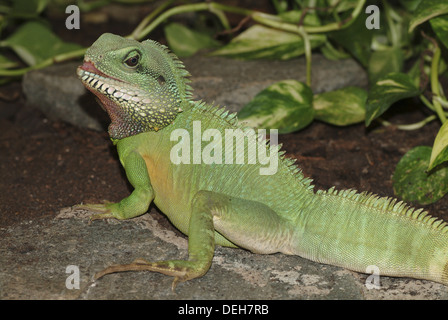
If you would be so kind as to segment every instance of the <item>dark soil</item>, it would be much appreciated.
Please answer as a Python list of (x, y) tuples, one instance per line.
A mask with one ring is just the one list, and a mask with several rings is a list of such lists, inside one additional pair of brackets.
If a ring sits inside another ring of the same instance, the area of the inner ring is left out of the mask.
[[(129, 194), (132, 190), (119, 163), (116, 151), (105, 132), (101, 133), (75, 127), (66, 123), (50, 121), (37, 111), (26, 107), (19, 82), (0, 87), (0, 200), (0, 227), (44, 216), (55, 216), (61, 208), (85, 202), (98, 202), (103, 200), (118, 201)], [(398, 130), (393, 127), (377, 127), (366, 129), (363, 124), (340, 128), (316, 122), (298, 133), (280, 136), (279, 140), (290, 157), (296, 157), (305, 174), (313, 179), (317, 187), (326, 189), (334, 185), (339, 189), (352, 188), (369, 191), (384, 196), (394, 196), (391, 178), (397, 163), (406, 152), (415, 146), (424, 145), (431, 146), (440, 125), (436, 121), (419, 130), (407, 132)], [(103, 32), (117, 32), (112, 21), (100, 28), (90, 28), (88, 33), (82, 31), (68, 34), (60, 28), (60, 36), (88, 46)], [(407, 104), (394, 108), (395, 114), (388, 112), (389, 120), (398, 123), (412, 123), (424, 118), (420, 111), (409, 108)], [(425, 207), (433, 215), (448, 220), (448, 196), (436, 203)], [(120, 34), (125, 34), (134, 28), (120, 24)], [(62, 23), (56, 20), (55, 24)]]

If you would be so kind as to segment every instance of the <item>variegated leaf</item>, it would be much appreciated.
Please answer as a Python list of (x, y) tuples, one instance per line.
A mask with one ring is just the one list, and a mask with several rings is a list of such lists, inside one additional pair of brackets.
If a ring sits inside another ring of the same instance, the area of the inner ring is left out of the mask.
[(303, 128), (313, 121), (314, 117), (314, 110), (312, 106), (313, 96), (311, 89), (307, 85), (295, 80), (284, 80), (270, 86), (262, 91), (239, 112), (238, 116), (241, 122), (256, 128), (269, 129), (278, 129), (280, 133), (289, 133)]
[(29, 65), (33, 65), (60, 54), (82, 48), (80, 45), (73, 43), (68, 43), (63, 41), (48, 28), (44, 24), (34, 21), (29, 21), (21, 26), (8, 38), (0, 42), (0, 45), (4, 47), (10, 47), (15, 51), (17, 55)]
[(427, 170), (431, 170), (440, 164), (448, 160), (448, 121), (446, 121), (439, 130), (439, 131), (435, 139), (432, 151), (429, 165)]
[(164, 29), (167, 40), (170, 48), (174, 53), (180, 57), (187, 57), (192, 55), (201, 49), (208, 48), (213, 48), (219, 46), (219, 42), (215, 40), (208, 34), (191, 29), (181, 24), (177, 23), (169, 23)]
[(397, 165), (392, 179), (395, 193), (404, 200), (410, 202), (417, 202), (421, 204), (429, 204), (435, 202), (445, 195), (448, 191), (448, 167), (442, 168), (428, 174), (427, 169), (429, 162), (431, 151), (431, 147), (425, 146), (420, 146), (412, 149), (406, 153)]
[(444, 0), (422, 0), (416, 9), (410, 22), (409, 28), (409, 32), (413, 32), (414, 28), (428, 20), (435, 17), (448, 13), (448, 1)]
[(444, 44), (447, 49), (448, 47), (448, 15), (444, 15), (444, 16), (437, 17), (430, 20), (430, 23), (439, 40)]
[(420, 94), (420, 90), (415, 85), (412, 79), (409, 75), (402, 73), (390, 73), (376, 82), (369, 92), (366, 105), (366, 124), (367, 126), (376, 118), (382, 114), (394, 103), (402, 99), (416, 96)]
[(327, 92), (315, 95), (313, 101), (313, 106), (316, 112), (315, 117), (318, 120), (338, 126), (344, 126), (364, 121), (365, 117), (365, 107), (367, 96), (366, 90), (356, 87), (346, 87), (341, 89), (329, 92)]
[[(304, 53), (304, 41), (299, 35), (259, 25), (254, 25), (235, 38), (227, 45), (213, 52), (212, 55), (217, 55), (230, 57), (240, 59), (279, 59), (284, 60), (299, 56)], [(311, 46), (313, 48), (320, 46), (326, 41), (325, 35), (309, 35)]]

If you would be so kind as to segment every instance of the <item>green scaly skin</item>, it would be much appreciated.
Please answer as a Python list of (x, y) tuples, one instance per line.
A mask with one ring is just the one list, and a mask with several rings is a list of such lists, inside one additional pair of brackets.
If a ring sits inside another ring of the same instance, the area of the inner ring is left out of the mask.
[[(365, 273), (368, 265), (378, 266), (381, 275), (427, 279), (448, 285), (448, 228), (445, 222), (432, 217), (422, 210), (415, 210), (396, 200), (351, 190), (337, 191), (333, 189), (315, 192), (310, 180), (305, 178), (293, 161), (278, 153), (278, 171), (272, 175), (259, 175), (260, 164), (248, 164), (248, 155), (244, 164), (174, 164), (169, 155), (178, 142), (170, 139), (175, 129), (185, 129), (193, 139), (189, 150), (193, 152), (193, 143), (200, 143), (203, 149), (207, 144), (193, 134), (193, 121), (200, 121), (202, 130), (213, 128), (225, 136), (225, 129), (241, 128), (234, 115), (229, 115), (223, 109), (192, 101), (186, 72), (178, 59), (163, 46), (151, 40), (140, 42), (105, 33), (87, 51), (84, 64), (78, 68), (78, 74), (85, 86), (97, 96), (112, 120), (109, 131), (112, 140), (117, 147), (120, 160), (134, 189), (131, 195), (118, 203), (78, 206), (100, 212), (91, 219), (117, 218), (126, 219), (145, 214), (152, 200), (178, 229), (189, 236), (189, 259), (185, 260), (149, 262), (141, 259), (127, 265), (112, 266), (99, 273), (97, 277), (114, 272), (134, 270), (146, 270), (160, 272), (174, 277), (173, 289), (177, 283), (204, 275), (210, 267), (216, 245), (239, 247), (263, 254), (278, 252), (297, 255), (322, 263), (330, 264)], [(258, 141), (259, 145), (271, 152), (277, 152), (279, 147), (268, 147), (265, 142)]]

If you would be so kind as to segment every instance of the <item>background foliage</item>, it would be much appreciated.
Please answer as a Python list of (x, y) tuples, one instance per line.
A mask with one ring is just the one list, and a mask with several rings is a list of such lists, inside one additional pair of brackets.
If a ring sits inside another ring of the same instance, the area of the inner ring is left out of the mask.
[[(405, 0), (387, 1), (345, 0), (271, 0), (276, 14), (269, 14), (216, 2), (166, 0), (142, 21), (128, 37), (139, 40), (149, 37), (155, 28), (161, 26), (171, 49), (181, 57), (190, 56), (202, 49), (212, 50), (211, 54), (237, 59), (290, 59), (304, 55), (307, 67), (307, 79), (305, 83), (294, 80), (286, 80), (276, 83), (262, 91), (240, 111), (239, 118), (249, 125), (266, 129), (278, 129), (282, 133), (298, 131), (316, 120), (340, 127), (362, 122), (369, 127), (373, 122), (392, 126), (381, 116), (399, 101), (406, 103), (411, 99), (418, 100), (428, 116), (416, 123), (396, 126), (403, 130), (417, 130), (429, 122), (438, 121), (441, 126), (432, 147), (418, 147), (409, 151), (398, 164), (393, 177), (395, 192), (405, 200), (429, 203), (436, 201), (447, 192), (446, 164), (448, 160), (448, 125), (446, 120), (448, 104), (440, 79), (446, 76), (448, 39), (448, 3), (444, 0)], [(64, 42), (53, 33), (43, 15), (50, 6), (66, 7), (74, 2), (63, 0), (0, 0), (0, 84), (10, 81), (32, 70), (70, 59), (82, 57), (86, 49), (77, 44)], [(355, 58), (368, 74), (369, 88), (348, 87), (315, 95), (310, 87), (312, 72), (312, 51), (318, 52), (335, 61), (349, 57)], [(213, 26), (202, 23), (187, 26), (171, 20), (174, 15), (192, 13), (214, 15)], [(90, 11), (113, 2), (132, 4), (149, 2), (144, 0), (99, 0), (75, 2), (82, 12)], [(241, 22), (236, 26), (231, 26), (227, 17), (229, 13), (241, 15)], [(217, 34), (233, 35), (231, 40), (223, 43), (216, 38)], [(377, 21), (380, 29), (370, 29), (365, 25)], [(370, 5), (375, 5), (379, 10), (379, 15), (375, 16)]]

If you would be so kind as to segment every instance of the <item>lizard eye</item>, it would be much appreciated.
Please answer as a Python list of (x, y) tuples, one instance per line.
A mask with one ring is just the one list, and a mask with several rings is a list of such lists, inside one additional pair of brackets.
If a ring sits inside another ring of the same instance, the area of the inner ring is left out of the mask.
[(137, 66), (139, 62), (140, 58), (139, 54), (132, 56), (125, 60), (124, 63), (129, 67), (133, 68)]

